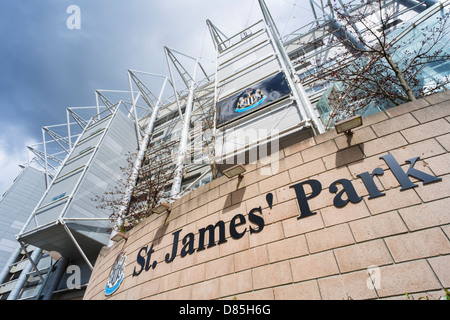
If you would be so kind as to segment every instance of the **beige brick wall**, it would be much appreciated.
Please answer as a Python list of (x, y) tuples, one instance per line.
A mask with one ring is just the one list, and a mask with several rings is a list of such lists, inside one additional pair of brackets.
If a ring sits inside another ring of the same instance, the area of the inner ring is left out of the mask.
[[(170, 215), (153, 215), (129, 233), (129, 238), (102, 250), (97, 260), (84, 299), (234, 299), (363, 299), (390, 298), (405, 299), (405, 291), (417, 297), (426, 296), (438, 299), (450, 285), (450, 94), (442, 93), (363, 118), (365, 125), (355, 130), (350, 144), (344, 135), (338, 135), (333, 131), (306, 140), (281, 150), (277, 173), (262, 176), (262, 172), (275, 171), (276, 165), (248, 164), (243, 179), (222, 177), (192, 192), (176, 202)], [(199, 229), (220, 221), (225, 221), (227, 242), (181, 258), (179, 254), (183, 236), (191, 232), (195, 235), (195, 250), (198, 244)], [(420, 155), (414, 168), (438, 177), (443, 180), (424, 185), (415, 178), (409, 177), (419, 186), (404, 191), (386, 163), (379, 157), (390, 152), (406, 171), (410, 165), (404, 161)], [(294, 190), (290, 186), (309, 179), (318, 179), (322, 184), (322, 192), (308, 202), (315, 215), (297, 220), (300, 210)], [(338, 209), (333, 204), (334, 195), (327, 190), (331, 182), (342, 178), (351, 180), (362, 201)], [(113, 295), (105, 297), (104, 288), (113, 262), (120, 250), (125, 250), (127, 257), (124, 281)], [(156, 268), (132, 277), (134, 268), (140, 269), (135, 259), (141, 247), (152, 244), (155, 251), (151, 259), (158, 262)], [(377, 187), (385, 196), (369, 199), (367, 190), (357, 174), (367, 171), (372, 172), (378, 166), (385, 170), (383, 175), (374, 177)], [(249, 210), (262, 206), (264, 228), (261, 232), (250, 234), (249, 228), (257, 226), (248, 222)], [(245, 215), (247, 223), (235, 229), (240, 232), (247, 230), (239, 240), (231, 238), (228, 230), (231, 219), (237, 214)], [(177, 256), (170, 264), (164, 261), (165, 254), (172, 252), (172, 233), (181, 229)], [(268, 192), (273, 193), (273, 208), (269, 208), (265, 197)]]

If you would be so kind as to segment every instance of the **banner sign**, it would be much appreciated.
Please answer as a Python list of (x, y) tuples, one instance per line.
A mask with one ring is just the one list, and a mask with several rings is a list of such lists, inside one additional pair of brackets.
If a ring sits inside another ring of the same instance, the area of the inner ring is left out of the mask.
[(241, 117), (249, 113), (257, 110), (291, 93), (291, 90), (285, 77), (282, 71), (275, 75), (261, 81), (242, 91), (222, 100), (217, 103), (217, 127)]

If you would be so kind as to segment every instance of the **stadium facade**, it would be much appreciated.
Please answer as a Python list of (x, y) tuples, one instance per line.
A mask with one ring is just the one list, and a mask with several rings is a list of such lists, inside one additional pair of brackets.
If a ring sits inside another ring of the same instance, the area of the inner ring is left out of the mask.
[[(414, 292), (438, 291), (449, 286), (449, 274), (444, 267), (449, 256), (448, 218), (437, 219), (433, 210), (423, 227), (410, 225), (403, 211), (444, 206), (449, 196), (433, 191), (441, 186), (448, 191), (448, 182), (440, 162), (448, 161), (448, 124), (445, 105), (449, 95), (440, 94), (398, 107), (372, 104), (360, 110), (364, 125), (352, 134), (335, 134), (330, 117), (334, 110), (332, 97), (339, 89), (336, 83), (311, 81), (313, 61), (330, 57), (354, 40), (327, 7), (310, 0), (314, 21), (282, 38), (264, 1), (260, 0), (261, 19), (235, 35), (226, 36), (211, 21), (207, 22), (217, 56), (215, 74), (207, 74), (196, 57), (165, 47), (169, 75), (163, 75), (128, 69), (129, 91), (117, 92), (128, 97), (115, 101), (108, 90), (97, 90), (95, 107), (67, 108), (67, 124), (43, 127), (43, 143), (28, 148), (35, 156), (24, 171), (34, 165), (41, 166), (37, 187), (19, 192), (30, 194), (19, 215), (29, 219), (14, 220), (13, 224), (22, 226), (15, 239), (5, 234), (8, 243), (16, 242), (4, 257), (0, 290), (1, 299), (128, 298), (225, 298), (235, 296), (277, 298), (337, 298), (324, 292), (325, 283), (355, 284), (355, 279), (368, 279), (369, 266), (373, 265), (389, 276), (401, 275), (402, 283)], [(448, 13), (449, 1), (383, 1), (383, 8), (394, 13), (390, 34), (395, 40), (421, 36), (417, 31)], [(127, 226), (127, 212), (138, 206), (139, 186), (145, 184), (144, 172), (157, 172), (166, 181), (159, 201), (147, 210), (155, 213), (127, 233), (110, 222), (111, 209), (98, 203), (105, 193), (113, 190), (111, 201), (117, 204), (115, 213), (122, 228)], [(448, 60), (426, 66), (422, 71), (423, 86), (433, 86), (433, 81), (449, 76)], [(383, 292), (371, 277), (372, 288), (367, 287), (352, 298), (378, 298), (398, 295), (394, 288)], [(413, 257), (401, 252), (409, 237), (433, 242)], [(426, 275), (425, 285), (410, 286), (403, 270), (414, 266)], [(1, 216), (9, 217), (8, 201), (17, 201), (12, 191), (21, 183), (19, 177), (1, 201)], [(332, 194), (339, 178), (348, 199), (325, 197), (328, 185)], [(412, 132), (429, 126), (440, 120), (437, 132), (417, 139)], [(418, 169), (417, 156), (423, 164), (432, 163), (426, 171), (397, 171), (406, 162)], [(422, 182), (417, 192), (408, 183), (410, 175)], [(299, 271), (308, 265), (317, 265), (306, 276)], [(380, 23), (375, 12), (367, 12), (373, 16), (373, 30)], [(357, 3), (345, 9), (356, 12), (362, 8)], [(418, 152), (418, 144), (428, 143), (427, 151)], [(311, 206), (310, 199), (327, 199)], [(380, 225), (364, 232), (363, 225)], [(448, 40), (448, 35), (441, 40), (443, 51)], [(374, 182), (382, 173), (389, 178)], [(380, 209), (383, 199), (388, 199), (385, 209)], [(359, 28), (363, 37), (369, 28)], [(380, 227), (393, 231), (380, 233)], [(359, 174), (364, 184), (355, 181)], [(355, 257), (361, 250), (369, 253)], [(320, 295), (302, 295), (305, 291)], [(267, 274), (278, 275), (266, 279)]]

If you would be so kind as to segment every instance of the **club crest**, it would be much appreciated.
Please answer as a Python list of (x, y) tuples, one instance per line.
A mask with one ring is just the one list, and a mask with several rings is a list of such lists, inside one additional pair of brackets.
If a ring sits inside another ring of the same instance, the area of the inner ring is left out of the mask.
[(262, 91), (263, 90), (248, 88), (239, 98), (236, 107), (235, 112), (243, 112), (251, 109), (261, 104), (266, 98), (266, 97)]
[(109, 276), (108, 281), (105, 287), (105, 293), (106, 295), (110, 295), (116, 291), (119, 287), (123, 280), (124, 276), (125, 261), (126, 259), (125, 252), (121, 252), (117, 257), (112, 268)]

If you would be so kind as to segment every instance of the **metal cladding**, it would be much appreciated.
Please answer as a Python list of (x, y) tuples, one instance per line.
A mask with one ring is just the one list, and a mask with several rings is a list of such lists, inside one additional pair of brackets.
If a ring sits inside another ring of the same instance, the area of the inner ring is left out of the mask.
[(101, 118), (94, 117), (90, 122), (78, 140), (25, 226), (19, 236), (19, 240), (50, 251), (56, 251), (66, 257), (84, 255), (94, 257), (102, 247), (108, 243), (112, 225), (109, 219), (110, 212), (97, 208), (97, 204), (94, 200), (96, 195), (100, 195), (113, 186), (123, 177), (120, 168), (126, 165), (126, 154), (137, 150), (137, 140), (133, 121), (117, 107), (112, 113), (105, 112)]

